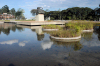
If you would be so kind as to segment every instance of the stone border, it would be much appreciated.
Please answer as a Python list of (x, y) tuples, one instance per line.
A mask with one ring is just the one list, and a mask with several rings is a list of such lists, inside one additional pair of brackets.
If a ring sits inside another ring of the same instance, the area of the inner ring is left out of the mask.
[(60, 29), (58, 29), (41, 29), (44, 31), (56, 31)]
[(81, 35), (77, 37), (66, 38), (62, 38), (58, 37), (50, 36), (51, 39), (55, 39), (57, 41), (70, 42), (72, 42), (79, 41), (81, 37)]
[(82, 30), (82, 32), (93, 32), (93, 29), (89, 30)]
[(67, 39), (65, 40), (69, 39), (67, 40), (79, 39), (81, 38), (81, 35), (77, 37), (65, 38), (63, 38), (51, 36), (49, 37), (56, 39)]

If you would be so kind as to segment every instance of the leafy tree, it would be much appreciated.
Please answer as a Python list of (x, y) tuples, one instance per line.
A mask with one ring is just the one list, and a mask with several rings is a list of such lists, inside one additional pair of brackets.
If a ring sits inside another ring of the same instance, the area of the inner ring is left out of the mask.
[(2, 7), (2, 13), (8, 13), (9, 15), (10, 12), (9, 7), (6, 5)]
[(13, 7), (10, 11), (11, 14), (15, 16), (16, 11), (15, 10)]
[(2, 9), (0, 9), (0, 14), (2, 14)]
[(22, 19), (23, 16), (24, 18), (24, 13), (23, 15), (24, 11), (24, 10), (20, 8), (19, 8), (15, 14), (16, 19)]

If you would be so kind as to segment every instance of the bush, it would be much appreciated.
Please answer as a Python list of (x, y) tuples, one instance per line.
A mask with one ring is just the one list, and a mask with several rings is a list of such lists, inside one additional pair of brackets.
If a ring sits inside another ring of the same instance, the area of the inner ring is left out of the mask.
[(61, 27), (57, 25), (53, 25), (52, 24), (48, 25), (43, 25), (42, 27), (45, 29), (61, 29)]
[(64, 38), (75, 37), (82, 35), (80, 34), (82, 33), (75, 31), (77, 30), (60, 30), (56, 31), (49, 32), (52, 36), (59, 37), (63, 38), (62, 37)]
[[(65, 24), (65, 27), (68, 29), (74, 29), (78, 28), (81, 30), (86, 30), (93, 29), (93, 22), (89, 21), (72, 21), (70, 22)], [(79, 27), (80, 27), (81, 28), (79, 28)]]

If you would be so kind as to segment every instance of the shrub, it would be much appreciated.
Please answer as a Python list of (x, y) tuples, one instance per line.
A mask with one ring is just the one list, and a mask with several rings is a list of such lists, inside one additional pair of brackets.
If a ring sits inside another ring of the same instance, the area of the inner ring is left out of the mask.
[(75, 37), (76, 37), (80, 35), (81, 35), (81, 33), (76, 31), (77, 30), (60, 30), (56, 31), (49, 32), (52, 36), (59, 37), (63, 38), (62, 37), (64, 38)]
[(72, 28), (71, 29), (79, 28), (80, 26), (80, 30), (84, 30), (93, 29), (93, 22), (89, 21), (72, 21), (70, 22), (65, 24), (65, 27), (68, 29)]
[(45, 29), (61, 29), (61, 27), (57, 25), (53, 25), (52, 24), (48, 25), (43, 25), (42, 27)]

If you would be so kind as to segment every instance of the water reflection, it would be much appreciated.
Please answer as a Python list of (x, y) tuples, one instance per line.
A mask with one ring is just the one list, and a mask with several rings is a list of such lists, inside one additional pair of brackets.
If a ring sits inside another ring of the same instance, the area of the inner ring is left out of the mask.
[[(35, 32), (38, 28), (37, 26), (33, 26), (29, 27), (30, 26), (24, 27), (26, 26), (19, 27), (15, 25), (11, 27), (5, 28), (9, 30), (10, 28), (10, 34), (11, 35), (7, 36), (1, 33), (3, 33), (4, 28), (0, 27), (1, 34), (0, 37), (0, 66), (11, 66), (9, 65), (16, 66), (83, 66), (81, 65), (88, 66), (99, 66), (100, 64), (100, 41), (98, 40), (98, 36), (100, 33), (100, 32), (86, 33), (82, 34), (82, 37), (80, 41), (76, 42), (63, 42), (55, 41), (49, 38), (50, 35), (46, 33), (45, 34), (40, 34)], [(41, 31), (39, 32), (41, 33)], [(35, 28), (37, 29), (34, 29)], [(24, 32), (21, 32), (22, 31)]]
[(42, 30), (42, 26), (29, 26), (17, 25), (17, 27), (28, 28), (32, 30), (32, 31), (37, 33), (39, 35), (43, 34)]
[(41, 45), (43, 49), (43, 50), (50, 49), (53, 44), (54, 43), (49, 40), (44, 40), (41, 44)]
[(0, 42), (0, 44), (6, 44), (11, 45), (17, 43), (19, 44), (18, 45), (22, 47), (26, 45), (25, 44), (29, 42), (30, 41), (23, 41), (18, 43), (18, 39), (17, 41), (17, 39), (12, 40), (4, 41)]
[(82, 38), (82, 40), (80, 41), (82, 44), (82, 45), (90, 47), (99, 46), (100, 46), (100, 41), (98, 40), (98, 36), (97, 35), (93, 33), (92, 38), (91, 40), (86, 40), (88, 39)]
[(39, 34), (41, 35), (37, 34), (37, 40), (39, 41), (43, 40), (43, 39), (45, 35), (43, 34)]
[(24, 45), (30, 41), (23, 41), (19, 43), (19, 46), (24, 47), (22, 46), (26, 46)]
[(95, 28), (95, 32), (94, 33), (98, 34), (98, 38), (100, 42), (100, 26), (96, 26)]
[(87, 33), (82, 33), (81, 36), (88, 41), (89, 40), (91, 40), (93, 36), (92, 37), (93, 33), (94, 32), (85, 32)]
[(80, 42), (65, 42), (53, 41), (55, 45), (60, 46), (66, 47), (66, 48), (70, 47), (74, 49), (74, 51), (80, 50), (83, 46), (82, 45)]
[(15, 32), (17, 28), (18, 31), (23, 31), (23, 28), (21, 27), (16, 27), (16, 25), (14, 24), (13, 24), (4, 23), (0, 24), (0, 35), (1, 33), (2, 32), (7, 35), (11, 34), (10, 33), (10, 29), (11, 30), (14, 32)]
[(0, 44), (6, 44), (11, 45), (15, 43), (18, 43), (18, 40), (16, 39), (12, 40), (11, 40), (0, 42)]

